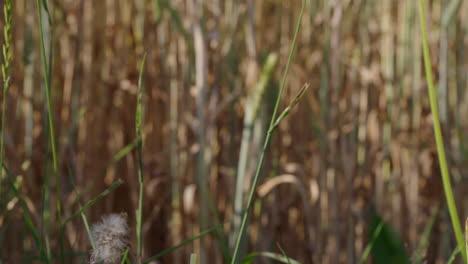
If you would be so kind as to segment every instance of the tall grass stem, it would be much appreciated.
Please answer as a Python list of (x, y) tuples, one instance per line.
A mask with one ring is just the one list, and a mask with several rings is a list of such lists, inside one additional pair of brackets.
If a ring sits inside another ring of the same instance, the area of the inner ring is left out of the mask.
[(241, 241), (244, 234), (247, 230), (247, 221), (249, 217), (250, 213), (250, 209), (252, 205), (254, 196), (263, 168), (265, 156), (270, 144), (270, 140), (272, 135), (274, 131), (275, 123), (280, 101), (286, 84), (287, 77), (289, 70), (293, 57), (298, 36), (304, 11), (307, 1), (303, 0), (302, 5), (297, 24), (295, 30), (289, 54), (288, 59), (275, 104), (270, 123), (268, 131), (265, 139), (262, 152), (257, 167), (250, 190), (245, 210), (237, 237), (232, 259), (230, 264), (235, 264), (239, 263), (239, 250)]
[(462, 230), (454, 198), (450, 178), (445, 152), (442, 132), (439, 118), (438, 105), (438, 99), (437, 92), (434, 86), (431, 64), (431, 58), (429, 48), (426, 23), (425, 10), (425, 0), (419, 0), (419, 14), (422, 38), (423, 53), (426, 75), (427, 86), (428, 86), (431, 111), (433, 120), (433, 125), (437, 150), (441, 172), (444, 191), (451, 220), (458, 246), (460, 247), (464, 263), (467, 263), (467, 253), (465, 249), (465, 244)]
[[(11, 31), (12, 23), (12, 0), (5, 0), (4, 5), (4, 21), (5, 23), (3, 32), (4, 34), (4, 42), (2, 46), (3, 62), (1, 68), (3, 80), (3, 90), (2, 113), (2, 117), (0, 135), (0, 164), (3, 164), (4, 154), (4, 145), (6, 117), (6, 112), (7, 96), (10, 84), (10, 66), (12, 59), (11, 44), (12, 46), (12, 35)], [(3, 175), (3, 171), (0, 167), (0, 204), (3, 204), (2, 183)]]
[[(45, 47), (45, 41), (43, 27), (42, 8), (44, 8), (49, 15), (48, 9), (45, 1), (37, 0), (40, 34), (41, 45), (42, 65), (45, 82), (45, 86), (47, 106), (48, 121), (49, 127), (49, 132), (53, 163), (53, 168), (57, 193), (57, 211), (59, 222), (61, 224), (61, 208), (60, 187), (60, 183), (58, 175), (58, 166), (55, 140), (54, 129), (52, 108), (51, 95), (51, 74), (50, 70), (51, 68), (52, 58), (47, 59)], [(48, 20), (50, 24), (50, 16)]]

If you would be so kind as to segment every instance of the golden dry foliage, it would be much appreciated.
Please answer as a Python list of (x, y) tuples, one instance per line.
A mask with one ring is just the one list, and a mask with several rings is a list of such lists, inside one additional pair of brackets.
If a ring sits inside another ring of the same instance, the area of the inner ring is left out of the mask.
[[(244, 185), (246, 189), (256, 166), (279, 83), (286, 61), (301, 1), (261, 0), (132, 0), (49, 0), (53, 26), (44, 25), (46, 41), (53, 41), (45, 53), (52, 54), (52, 100), (61, 190), (53, 189), (52, 168), (41, 60), (36, 0), (13, 0), (13, 56), (11, 85), (6, 103), (5, 162), (14, 176), (22, 180), (20, 191), (31, 211), (35, 226), (49, 239), (51, 252), (58, 255), (59, 245), (55, 203), (56, 191), (61, 193), (64, 217), (74, 213), (82, 202), (89, 201), (119, 177), (126, 183), (85, 212), (92, 223), (109, 213), (129, 212), (129, 227), (133, 229), (138, 201), (137, 154), (135, 150), (135, 117), (139, 63), (146, 52), (143, 134), (144, 201), (143, 220), (143, 256), (148, 257), (174, 245), (221, 221), (227, 234), (231, 231), (236, 180), (245, 108), (260, 78), (265, 60), (269, 54), (276, 53), (279, 57), (252, 125)], [(433, 207), (444, 205), (423, 68), (420, 36), (416, 1), (397, 0), (363, 1), (318, 1), (308, 1), (280, 112), (306, 83), (310, 85), (301, 102), (279, 126), (273, 140), (249, 225), (249, 252), (278, 251), (276, 241), (288, 255), (304, 263), (355, 263), (368, 242), (370, 213), (376, 209), (395, 229), (405, 242), (409, 253), (416, 249)], [(466, 167), (468, 155), (466, 138), (468, 134), (468, 2), (459, 0), (428, 1), (429, 37), (439, 92), (441, 117), (458, 208), (462, 217), (468, 212)], [(17, 199), (7, 194), (6, 181), (2, 180), (3, 198), (0, 213), (0, 259), (5, 263), (31, 262), (38, 253), (25, 226)], [(444, 263), (455, 243), (445, 208), (436, 221), (429, 241), (428, 263)], [(211, 238), (198, 241), (163, 258), (161, 263), (187, 263), (191, 253), (203, 251), (200, 257), (214, 263), (224, 263), (219, 241)], [(65, 249), (79, 256), (67, 258), (67, 263), (80, 263), (91, 248), (83, 223), (78, 218), (66, 226)], [(50, 179), (51, 194), (43, 198), (45, 179)], [(115, 155), (129, 143), (132, 151), (126, 155)], [(131, 229), (132, 242), (136, 245), (136, 233)]]

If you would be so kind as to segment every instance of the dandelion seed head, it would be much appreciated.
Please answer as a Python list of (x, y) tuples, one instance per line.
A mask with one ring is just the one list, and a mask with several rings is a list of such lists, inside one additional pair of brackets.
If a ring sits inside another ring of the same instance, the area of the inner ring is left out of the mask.
[(127, 214), (111, 214), (106, 216), (102, 217), (101, 221), (92, 226), (92, 236), (95, 243), (95, 247), (92, 252), (91, 259), (92, 264), (98, 263), (111, 264), (119, 261), (123, 252), (128, 245), (128, 240), (129, 230), (127, 222)]

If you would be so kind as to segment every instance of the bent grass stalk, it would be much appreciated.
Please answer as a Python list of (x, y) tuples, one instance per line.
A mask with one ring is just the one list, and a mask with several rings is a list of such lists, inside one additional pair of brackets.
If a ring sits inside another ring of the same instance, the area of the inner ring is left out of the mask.
[(263, 148), (252, 184), (250, 190), (246, 207), (244, 215), (243, 214), (241, 225), (237, 237), (231, 264), (235, 264), (239, 263), (239, 250), (241, 241), (244, 234), (247, 230), (247, 221), (249, 217), (255, 191), (259, 181), (263, 168), (265, 156), (270, 144), (270, 140), (273, 133), (276, 127), (275, 124), (288, 114), (280, 115), (281, 119), (277, 120), (276, 118), (280, 102), (285, 86), (287, 77), (294, 53), (295, 48), (302, 19), (307, 0), (303, 0), (302, 5), (291, 46), (286, 66), (283, 77), (281, 82), (280, 89), (277, 96), (268, 131), (264, 143)]
[(438, 99), (434, 84), (431, 66), (431, 61), (427, 33), (425, 11), (425, 0), (419, 0), (419, 14), (422, 37), (423, 54), (426, 74), (426, 79), (429, 92), (430, 106), (433, 119), (433, 125), (437, 150), (441, 172), (444, 191), (451, 220), (458, 246), (461, 250), (462, 257), (464, 263), (467, 263), (467, 251), (466, 253), (463, 234), (453, 194), (447, 162), (444, 147), (444, 145), (438, 110)]

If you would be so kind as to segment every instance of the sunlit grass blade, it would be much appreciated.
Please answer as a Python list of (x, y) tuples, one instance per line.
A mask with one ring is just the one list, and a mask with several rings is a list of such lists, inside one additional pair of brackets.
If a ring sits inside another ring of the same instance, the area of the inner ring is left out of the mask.
[(211, 228), (198, 234), (198, 235), (192, 237), (184, 241), (177, 245), (163, 251), (158, 254), (151, 257), (147, 259), (142, 262), (143, 264), (147, 264), (164, 256), (174, 251), (175, 250), (180, 248), (192, 242), (213, 232), (219, 228), (222, 228), (222, 225), (218, 225), (216, 226)]
[(444, 190), (451, 220), (458, 246), (462, 249), (461, 251), (464, 263), (467, 263), (467, 253), (465, 250), (465, 244), (462, 230), (454, 198), (450, 178), (445, 152), (442, 132), (439, 118), (438, 105), (438, 95), (434, 85), (430, 52), (429, 47), (426, 24), (425, 7), (425, 0), (419, 0), (419, 14), (422, 38), (423, 53), (427, 84), (429, 92), (430, 105), (433, 121), (433, 126), (441, 173)]
[(142, 150), (143, 140), (141, 128), (142, 124), (143, 114), (143, 103), (142, 101), (144, 85), (144, 75), (146, 60), (147, 55), (145, 54), (141, 62), (138, 83), (137, 99), (136, 118), (136, 133), (138, 141), (137, 143), (138, 163), (138, 173), (139, 191), (138, 208), (136, 214), (136, 222), (137, 244), (137, 251), (138, 263), (141, 263), (142, 251), (142, 245), (143, 241), (142, 232), (143, 198), (144, 191), (143, 160)]
[(283, 256), (287, 261), (287, 264), (292, 264), (289, 257), (288, 257), (283, 249), (280, 245), (279, 243), (276, 243), (278, 248), (279, 248)]
[(248, 255), (242, 262), (242, 264), (251, 264), (255, 258), (262, 257), (268, 258), (282, 263), (289, 264), (302, 264), (298, 261), (284, 256), (276, 253), (268, 252), (260, 252), (256, 253), (253, 253)]
[(197, 254), (193, 253), (192, 253), (190, 257), (190, 264), (197, 264)]
[(303, 0), (301, 10), (298, 19), (294, 34), (285, 70), (283, 76), (278, 94), (276, 98), (275, 104), (271, 118), (267, 134), (266, 136), (261, 154), (251, 186), (245, 210), (239, 230), (237, 237), (231, 262), (231, 264), (235, 264), (239, 263), (239, 253), (240, 245), (244, 234), (247, 233), (247, 222), (249, 218), (250, 213), (250, 209), (252, 205), (255, 192), (263, 170), (265, 155), (268, 149), (270, 144), (270, 140), (274, 130), (274, 126), (276, 121), (278, 109), (285, 86), (289, 70), (293, 57), (299, 32), (307, 0)]

